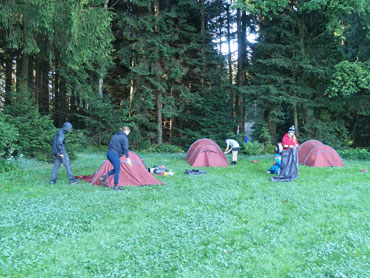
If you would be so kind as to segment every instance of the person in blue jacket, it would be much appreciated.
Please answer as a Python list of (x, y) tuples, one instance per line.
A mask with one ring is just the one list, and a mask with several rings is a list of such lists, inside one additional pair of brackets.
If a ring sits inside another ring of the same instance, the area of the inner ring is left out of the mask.
[(127, 162), (131, 168), (132, 167), (132, 163), (128, 153), (129, 145), (128, 136), (130, 132), (130, 128), (127, 126), (123, 126), (117, 133), (112, 136), (107, 152), (107, 158), (114, 167), (111, 171), (101, 177), (101, 180), (104, 186), (106, 180), (109, 176), (114, 174), (114, 190), (121, 190), (119, 186), (118, 187), (120, 168), (120, 156), (125, 155), (127, 159)]
[(74, 184), (80, 182), (80, 181), (73, 176), (71, 167), (69, 157), (66, 150), (65, 143), (65, 134), (69, 132), (72, 128), (72, 124), (69, 122), (65, 122), (62, 127), (58, 130), (54, 136), (52, 143), (52, 149), (51, 153), (54, 158), (54, 166), (51, 175), (50, 184), (55, 184), (57, 179), (58, 171), (62, 163), (65, 166), (70, 183), (70, 184)]
[(274, 156), (274, 162), (272, 166), (271, 166), (267, 172), (267, 173), (271, 174), (275, 174), (279, 175), (280, 171), (281, 163), (281, 154), (283, 150), (282, 144), (280, 143), (278, 143), (275, 150), (276, 150), (276, 152)]

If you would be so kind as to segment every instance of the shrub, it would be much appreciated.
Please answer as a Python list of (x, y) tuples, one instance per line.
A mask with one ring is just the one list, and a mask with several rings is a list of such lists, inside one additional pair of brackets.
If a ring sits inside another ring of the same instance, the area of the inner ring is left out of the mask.
[(163, 153), (184, 153), (184, 150), (179, 146), (168, 144), (163, 144), (159, 146), (157, 144), (153, 144), (151, 145), (147, 145), (146, 148), (144, 148), (140, 149), (140, 152)]
[(17, 143), (19, 147), (19, 152), (26, 156), (36, 158), (40, 160), (46, 160), (47, 156), (50, 152), (50, 147), (53, 136), (56, 130), (49, 116), (44, 116), (40, 115), (36, 107), (33, 106), (31, 100), (25, 97), (18, 97), (17, 101), (10, 106), (6, 106), (7, 120), (19, 130), (19, 135)]
[(174, 153), (183, 153), (184, 151), (181, 147), (174, 145), (167, 144), (163, 144), (159, 146), (158, 149), (159, 152)]
[[(6, 107), (6, 121), (17, 128), (19, 135), (16, 142), (11, 145), (16, 146), (18, 153), (28, 157), (43, 161), (51, 160), (51, 146), (54, 135), (57, 130), (54, 126), (52, 121), (48, 115), (40, 115), (36, 107), (34, 107), (30, 99), (26, 97), (22, 97), (18, 96), (17, 101), (13, 104)], [(86, 139), (82, 132), (73, 129), (70, 133), (66, 135), (66, 145), (69, 157), (74, 160), (75, 156), (75, 152), (80, 152), (86, 145)]]
[(18, 168), (15, 163), (13, 163), (7, 160), (1, 159), (0, 160), (0, 173), (5, 173), (18, 169)]
[(258, 141), (248, 141), (248, 143), (243, 143), (242, 148), (242, 153), (249, 155), (260, 155), (261, 153), (261, 149), (260, 145)]
[[(76, 129), (73, 128), (65, 137), (66, 137), (66, 147), (68, 155), (71, 160), (76, 159), (76, 153), (78, 153), (84, 150), (88, 147), (88, 140), (83, 131)], [(50, 147), (51, 149), (51, 144)]]
[(264, 150), (264, 153), (267, 154), (274, 154), (276, 150), (275, 151), (276, 146), (275, 146), (270, 143), (266, 143)]
[(370, 162), (370, 152), (365, 149), (350, 149), (346, 150), (339, 150), (338, 152), (341, 157), (345, 159), (360, 160), (369, 160)]
[(0, 140), (0, 157), (8, 158), (14, 154), (14, 152), (18, 151), (18, 146), (16, 143), (18, 139), (18, 130), (15, 126), (8, 122), (7, 122), (5, 117), (3, 113), (0, 113), (0, 135), (1, 133)]

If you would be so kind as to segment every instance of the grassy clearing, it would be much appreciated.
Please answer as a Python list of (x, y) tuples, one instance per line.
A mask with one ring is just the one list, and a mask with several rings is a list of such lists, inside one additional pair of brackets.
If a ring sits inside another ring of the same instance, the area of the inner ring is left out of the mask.
[[(65, 170), (61, 168), (58, 183), (52, 187), (48, 183), (52, 165), (24, 159), (18, 163), (23, 170), (0, 175), (0, 277), (210, 277), (370, 277), (370, 173), (360, 173), (361, 168), (370, 168), (370, 161), (345, 161), (345, 168), (320, 168), (300, 167), (298, 180), (290, 183), (271, 183), (266, 172), (273, 160), (272, 156), (242, 157), (238, 165), (228, 168), (205, 168), (208, 174), (188, 177), (182, 173), (191, 167), (184, 160), (185, 154), (147, 154), (142, 156), (148, 166), (165, 165), (177, 173), (171, 177), (159, 177), (166, 185), (162, 186), (130, 187), (120, 192), (82, 182), (74, 186), (69, 185)], [(92, 174), (104, 159), (104, 153), (94, 154), (83, 153), (72, 164), (74, 174)], [(259, 163), (250, 163), (254, 159), (258, 159)]]

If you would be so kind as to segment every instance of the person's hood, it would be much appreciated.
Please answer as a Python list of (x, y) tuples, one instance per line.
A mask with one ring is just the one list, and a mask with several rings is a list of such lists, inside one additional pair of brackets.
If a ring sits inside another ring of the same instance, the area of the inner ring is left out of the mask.
[(69, 122), (65, 122), (62, 127), (61, 129), (62, 129), (64, 133), (68, 133), (70, 129), (71, 131), (72, 127), (72, 124)]

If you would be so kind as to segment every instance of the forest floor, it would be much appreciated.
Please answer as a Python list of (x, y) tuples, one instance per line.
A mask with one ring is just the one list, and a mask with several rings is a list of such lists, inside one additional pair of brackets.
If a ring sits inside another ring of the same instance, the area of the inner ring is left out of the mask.
[[(24, 159), (17, 162), (22, 169), (0, 174), (0, 277), (105, 277), (352, 277), (370, 277), (370, 173), (361, 173), (362, 168), (370, 169), (370, 161), (344, 161), (345, 168), (313, 168), (301, 166), (297, 181), (285, 183), (273, 183), (266, 172), (273, 161), (273, 155), (251, 157), (240, 155), (238, 165), (226, 168), (204, 168), (207, 174), (195, 176), (184, 176), (184, 170), (192, 168), (185, 162), (185, 154), (143, 154), (147, 167), (163, 165), (175, 172), (175, 176), (155, 176), (166, 184), (159, 186), (126, 187), (121, 192), (83, 182), (75, 185), (69, 185), (64, 167), (60, 169), (58, 183), (50, 186), (49, 181), (52, 164)], [(105, 158), (105, 153), (86, 153), (79, 154), (72, 164), (74, 175), (88, 175), (94, 173)], [(252, 163), (256, 158), (259, 163)]]

